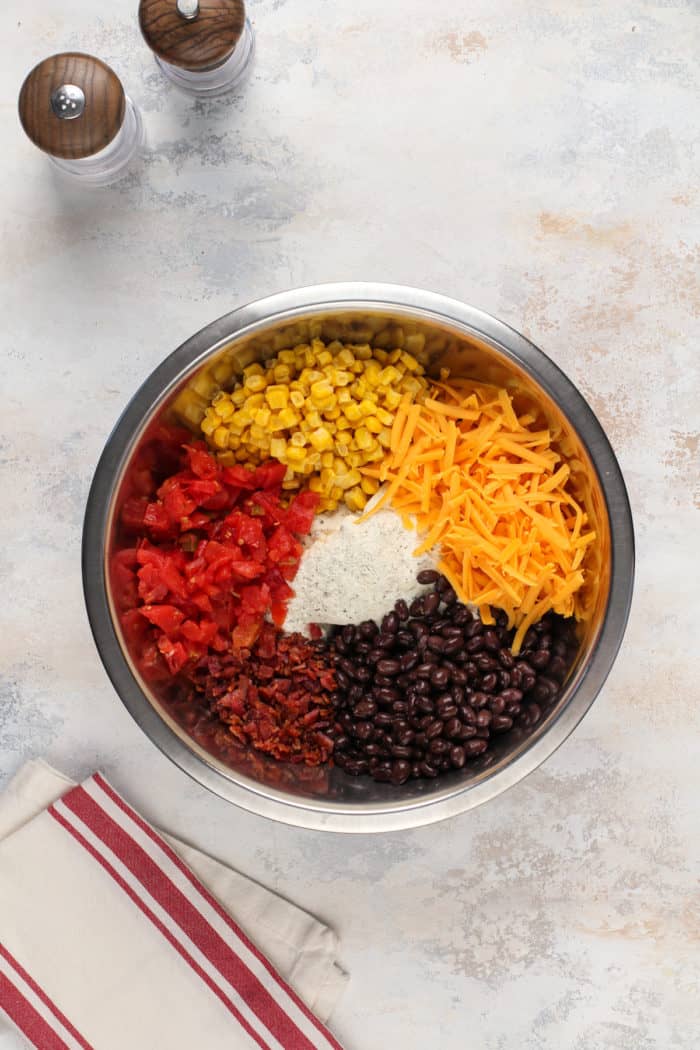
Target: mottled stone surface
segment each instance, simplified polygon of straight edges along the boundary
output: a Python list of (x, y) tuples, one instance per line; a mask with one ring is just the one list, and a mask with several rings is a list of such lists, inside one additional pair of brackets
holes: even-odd
[[(696, 0), (400, 0), (250, 0), (259, 52), (245, 95), (197, 105), (165, 85), (136, 34), (135, 2), (11, 0), (3, 10), (1, 336), (0, 488), (2, 492), (0, 773), (6, 778), (29, 756), (43, 754), (77, 778), (98, 766), (153, 819), (313, 910), (337, 926), (353, 981), (334, 1023), (349, 1050), (433, 1047), (449, 1050), (690, 1050), (698, 1045), (697, 981), (700, 947), (698, 770), (700, 422), (700, 147), (700, 6)], [(434, 288), (490, 311), (531, 336), (578, 382), (608, 431), (628, 481), (638, 534), (638, 584), (626, 642), (604, 692), (575, 734), (536, 774), (498, 800), (447, 824), (380, 838), (346, 838), (293, 830), (241, 813), (187, 781), (141, 734), (116, 699), (95, 653), (83, 609), (79, 571), (81, 519), (93, 467), (115, 418), (143, 378), (183, 338), (243, 301), (291, 286), (341, 279), (380, 279)], [(44, 160), (21, 135), (12, 105), (24, 73), (40, 58), (66, 47), (92, 51), (113, 64), (144, 113), (149, 145), (140, 166), (118, 189), (81, 194), (57, 184)]]

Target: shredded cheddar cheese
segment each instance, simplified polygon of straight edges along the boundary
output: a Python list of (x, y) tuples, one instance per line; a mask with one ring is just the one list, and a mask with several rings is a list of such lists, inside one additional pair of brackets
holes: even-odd
[(586, 578), (585, 555), (596, 538), (584, 510), (567, 489), (571, 469), (552, 445), (550, 429), (531, 429), (536, 422), (531, 414), (518, 415), (506, 389), (456, 379), (453, 384), (435, 383), (422, 404), (402, 403), (395, 416), (387, 458), (380, 464), (364, 467), (362, 473), (387, 485), (363, 520), (388, 503), (422, 535), (416, 556), (439, 547), (439, 566), (463, 602), (478, 606), (484, 622), (493, 622), (491, 605), (504, 610), (516, 632), (512, 649), (518, 653), (528, 629), (549, 611), (584, 619), (589, 611), (580, 596)]

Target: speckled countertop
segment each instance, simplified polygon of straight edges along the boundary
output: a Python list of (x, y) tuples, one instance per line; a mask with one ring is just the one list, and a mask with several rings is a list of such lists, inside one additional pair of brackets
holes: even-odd
[[(0, 471), (3, 540), (0, 546), (0, 780), (38, 753), (77, 777), (99, 766), (151, 818), (321, 915), (338, 929), (352, 981), (333, 1023), (347, 1050), (563, 1050), (693, 1050), (697, 1045), (700, 926), (699, 784), (700, 286), (700, 6), (697, 0), (384, 0), (250, 0), (259, 48), (252, 79), (241, 97), (195, 105), (164, 83), (137, 35), (134, 1), (8, 0), (3, 15), (0, 293), (2, 297)], [(429, 287), (478, 305), (527, 333), (576, 380), (606, 427), (626, 476), (636, 519), (639, 564), (635, 602), (623, 651), (599, 700), (572, 738), (530, 779), (481, 809), (439, 826), (377, 838), (324, 835), (279, 826), (238, 811), (191, 783), (142, 736), (114, 695), (93, 648), (82, 603), (79, 556), (82, 513), (92, 472), (108, 432), (129, 396), (165, 354), (206, 323), (244, 301), (292, 286), (345, 278), (383, 280)], [(23, 76), (38, 59), (69, 47), (94, 52), (113, 64), (144, 113), (149, 145), (138, 169), (116, 189), (82, 194), (62, 187), (18, 129), (14, 101)]]

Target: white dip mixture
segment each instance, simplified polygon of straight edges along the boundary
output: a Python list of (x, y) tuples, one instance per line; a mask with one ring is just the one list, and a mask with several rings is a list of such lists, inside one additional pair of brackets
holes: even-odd
[(296, 595), (289, 603), (284, 629), (290, 632), (308, 633), (308, 624), (332, 625), (355, 624), (368, 619), (379, 620), (390, 611), (398, 598), (411, 599), (426, 590), (415, 580), (420, 569), (436, 567), (431, 555), (414, 557), (413, 552), (420, 542), (418, 534), (405, 528), (398, 514), (390, 509), (382, 509), (362, 524), (357, 524), (357, 515), (343, 507), (329, 515), (320, 515), (315, 521), (297, 575), (292, 583)]

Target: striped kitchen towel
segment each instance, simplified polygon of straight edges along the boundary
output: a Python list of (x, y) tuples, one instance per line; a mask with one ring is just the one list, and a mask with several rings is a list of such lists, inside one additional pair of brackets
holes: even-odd
[(40, 761), (22, 769), (0, 800), (0, 1008), (29, 1044), (42, 1050), (166, 1050), (239, 1050), (340, 1050), (339, 1044), (319, 1018), (328, 1016), (347, 978), (335, 962), (335, 936), (312, 917), (217, 862), (152, 828), (98, 773), (76, 787)]

